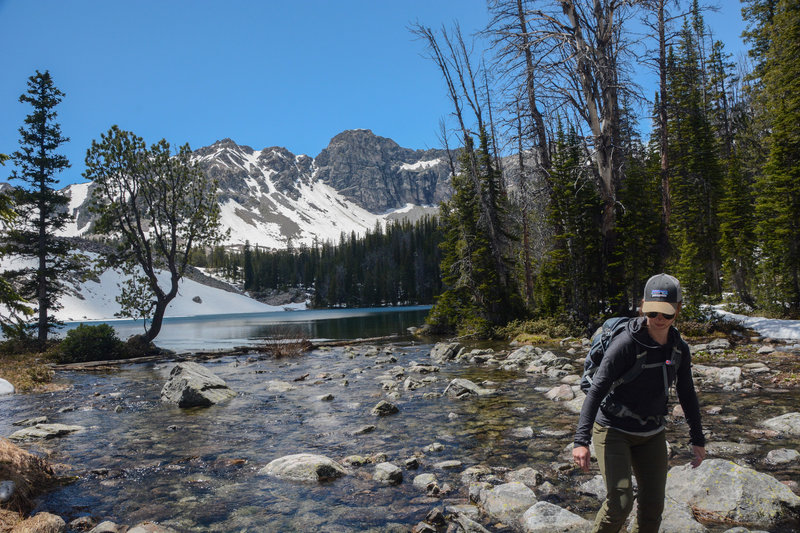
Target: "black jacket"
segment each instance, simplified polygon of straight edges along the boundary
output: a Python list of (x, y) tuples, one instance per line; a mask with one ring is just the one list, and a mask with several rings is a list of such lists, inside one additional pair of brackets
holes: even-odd
[[(612, 384), (634, 365), (637, 355), (646, 350), (645, 364), (662, 363), (673, 359), (673, 347), (678, 346), (681, 352), (680, 363), (676, 372), (669, 373), (670, 385), (674, 375), (677, 394), (690, 428), (690, 443), (700, 446), (705, 446), (698, 401), (691, 373), (691, 355), (688, 345), (683, 341), (675, 327), (670, 327), (667, 344), (661, 346), (648, 335), (645, 317), (629, 320), (626, 330), (616, 337), (608, 347), (593, 379), (593, 383), (583, 404), (574, 441), (576, 445), (589, 446), (594, 421), (603, 426), (630, 432), (645, 432), (657, 430), (663, 423), (661, 417), (667, 414), (667, 391), (665, 387), (665, 367), (661, 365), (645, 368), (634, 380), (619, 385), (611, 391)], [(614, 416), (612, 405), (623, 406), (633, 412), (636, 416)], [(600, 406), (608, 395), (607, 406)]]

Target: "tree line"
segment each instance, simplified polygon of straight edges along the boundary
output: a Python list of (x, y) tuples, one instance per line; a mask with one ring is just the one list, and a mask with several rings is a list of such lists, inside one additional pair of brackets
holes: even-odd
[(268, 250), (245, 243), (241, 251), (228, 251), (220, 247), (206, 253), (196, 252), (192, 258), (194, 264), (211, 268), (240, 283), (244, 290), (256, 296), (266, 292), (299, 289), (309, 292), (314, 307), (345, 307), (430, 304), (442, 288), (439, 271), (441, 234), (437, 217), (427, 216), (413, 223), (406, 220), (391, 222), (384, 227), (379, 224), (362, 236), (343, 234), (338, 243), (327, 242), (283, 250)]
[[(442, 140), (455, 139), (462, 156), (451, 160), (454, 194), (442, 207), (444, 289), (428, 319), (435, 328), (483, 336), (516, 317), (556, 316), (591, 325), (607, 315), (634, 313), (645, 280), (654, 273), (668, 270), (685, 285), (684, 317), (701, 318), (700, 304), (724, 299), (779, 316), (800, 316), (800, 144), (796, 125), (800, 117), (799, 68), (793, 59), (800, 46), (800, 11), (796, 0), (741, 0), (749, 53), (737, 65), (705, 23), (709, 8), (698, 0), (557, 0), (490, 0), (491, 19), (477, 44), (467, 43), (458, 26), (436, 30), (419, 24), (413, 28), (442, 74), (454, 117), (451, 128), (443, 127)], [(630, 73), (648, 66), (657, 84), (653, 95), (642, 95)]]

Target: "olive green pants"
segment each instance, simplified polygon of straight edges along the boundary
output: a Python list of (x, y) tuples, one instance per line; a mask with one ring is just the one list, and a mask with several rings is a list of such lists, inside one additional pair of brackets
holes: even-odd
[(632, 531), (636, 533), (657, 533), (660, 526), (665, 497), (665, 487), (668, 467), (665, 431), (647, 437), (643, 437), (629, 434), (595, 424), (593, 430), (593, 440), (600, 470), (603, 476), (608, 494), (595, 519), (593, 533), (616, 533), (620, 531), (632, 509), (634, 499), (631, 473), (635, 475), (637, 482), (637, 518)]

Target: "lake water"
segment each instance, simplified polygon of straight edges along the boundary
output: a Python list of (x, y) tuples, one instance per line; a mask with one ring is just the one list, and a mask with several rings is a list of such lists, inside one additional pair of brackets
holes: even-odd
[[(422, 325), (430, 306), (411, 306), (403, 307), (307, 310), (241, 314), (225, 314), (178, 318), (166, 318), (155, 343), (160, 347), (180, 352), (191, 351), (223, 350), (238, 346), (252, 345), (266, 339), (288, 337), (315, 340), (371, 338), (393, 335), (406, 336), (407, 328)], [(113, 326), (122, 340), (144, 331), (141, 321), (119, 320), (106, 322)], [(75, 327), (80, 323), (67, 323), (62, 334)]]

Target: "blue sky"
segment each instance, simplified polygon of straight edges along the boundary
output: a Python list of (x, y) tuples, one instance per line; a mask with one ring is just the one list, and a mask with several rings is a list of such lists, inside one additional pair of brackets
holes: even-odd
[[(488, 20), (485, 0), (253, 0), (0, 0), (0, 153), (10, 153), (18, 149), (18, 130), (30, 109), (17, 101), (35, 70), (49, 70), (56, 84), (67, 95), (57, 109), (63, 133), (72, 140), (61, 149), (73, 165), (59, 177), (64, 184), (82, 181), (83, 160), (90, 143), (115, 124), (145, 138), (148, 144), (165, 138), (175, 146), (188, 142), (195, 149), (227, 137), (256, 149), (281, 145), (296, 154), (317, 155), (334, 135), (347, 129), (366, 128), (411, 149), (439, 147), (439, 120), (451, 113), (441, 76), (431, 61), (423, 57), (424, 47), (407, 29), (415, 21), (437, 28), (458, 20), (466, 34), (482, 28)], [(739, 36), (743, 28), (738, 0), (721, 0), (722, 10), (705, 18), (733, 54), (742, 48)], [(0, 181), (6, 181), (10, 165), (0, 168)]]

